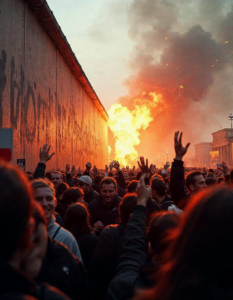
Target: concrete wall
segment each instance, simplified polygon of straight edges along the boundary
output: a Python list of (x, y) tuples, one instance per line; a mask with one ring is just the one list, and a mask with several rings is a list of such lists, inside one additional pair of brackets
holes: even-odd
[(47, 169), (58, 168), (65, 168), (66, 163), (83, 168), (86, 162), (90, 161), (99, 167), (104, 167), (107, 161), (108, 130), (106, 121), (94, 105), (92, 101), (63, 59), (60, 53), (49, 38), (24, 0), (0, 0), (0, 7), (0, 126), (6, 128), (13, 127), (14, 133), (13, 139), (14, 143), (13, 160), (15, 164), (17, 158), (26, 158), (26, 167), (29, 171), (34, 169), (38, 161), (39, 149), (44, 143), (52, 144), (51, 150), (57, 153), (49, 163)]

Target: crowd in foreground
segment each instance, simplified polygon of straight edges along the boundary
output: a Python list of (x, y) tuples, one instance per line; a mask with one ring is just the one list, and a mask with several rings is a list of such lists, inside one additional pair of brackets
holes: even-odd
[(168, 162), (162, 169), (156, 169), (141, 157), (137, 168), (121, 170), (118, 162), (114, 161), (102, 171), (86, 163), (86, 170), (81, 171), (67, 165), (64, 171), (46, 172), (46, 164), (55, 154), (49, 154), (50, 146), (44, 145), (40, 152), (40, 160), (34, 173), (26, 173), (1, 161), (0, 166), (0, 277), (0, 299), (82, 299), (105, 300), (144, 299), (167, 300), (192, 300), (233, 299), (232, 273), (233, 261), (233, 217), (233, 173), (223, 161), (221, 169), (185, 169), (183, 163), (183, 158), (188, 150), (189, 144), (184, 147), (182, 143), (182, 133), (176, 132), (174, 145), (176, 155), (170, 169)]

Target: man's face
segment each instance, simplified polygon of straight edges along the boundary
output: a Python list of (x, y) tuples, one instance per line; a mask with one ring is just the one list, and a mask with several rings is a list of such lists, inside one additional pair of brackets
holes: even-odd
[(106, 183), (102, 184), (102, 186), (100, 190), (100, 193), (103, 199), (104, 204), (108, 205), (112, 203), (114, 200), (116, 193), (116, 189), (113, 183), (109, 184), (104, 184)]
[(196, 176), (195, 177), (195, 181), (196, 179), (195, 185), (190, 185), (191, 192), (194, 194), (195, 193), (196, 193), (202, 189), (207, 187), (206, 182), (205, 184), (205, 180), (203, 176), (204, 175), (198, 175)]
[(81, 181), (78, 181), (77, 183), (77, 187), (78, 187), (83, 190), (83, 191), (85, 195), (89, 193), (91, 188), (91, 186), (86, 184)]
[(62, 184), (62, 178), (60, 174), (55, 173), (53, 174), (52, 175), (52, 181), (54, 185), (55, 189), (61, 182)]
[(38, 202), (40, 204), (43, 209), (45, 213), (45, 216), (47, 220), (47, 225), (51, 220), (52, 216), (55, 210), (56, 202), (55, 197), (54, 199), (53, 191), (48, 187), (40, 187), (42, 188), (38, 188), (34, 191), (34, 195), (36, 202)]

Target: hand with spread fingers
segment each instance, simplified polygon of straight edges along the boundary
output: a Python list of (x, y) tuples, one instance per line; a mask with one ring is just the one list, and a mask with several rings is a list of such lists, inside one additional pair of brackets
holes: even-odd
[(147, 178), (150, 175), (152, 167), (152, 164), (151, 164), (149, 169), (148, 164), (148, 159), (146, 159), (146, 164), (144, 158), (145, 157), (140, 157), (140, 164), (138, 160), (138, 165), (141, 170), (142, 175), (141, 175), (142, 177), (144, 173)]
[(137, 195), (137, 205), (141, 205), (146, 206), (147, 202), (151, 195), (151, 190), (150, 186), (146, 185), (145, 184), (145, 176), (146, 178), (145, 172), (141, 177), (139, 182), (138, 182), (136, 191)]
[(112, 163), (114, 168), (118, 171), (120, 170), (120, 165), (118, 161), (114, 160)]
[(230, 171), (230, 169), (224, 161), (222, 161), (222, 170), (220, 167), (219, 169), (223, 172), (225, 176), (228, 175), (229, 175)]
[(40, 156), (39, 154), (40, 159), (40, 163), (42, 163), (46, 164), (46, 162), (50, 160), (55, 153), (51, 153), (53, 154), (49, 155), (49, 150), (50, 152), (51, 145), (48, 146), (48, 148), (46, 143), (42, 148), (42, 150), (40, 147)]
[(90, 172), (92, 166), (90, 162), (89, 161), (86, 165), (86, 171)]
[(190, 143), (186, 143), (188, 144), (184, 147), (183, 148), (182, 141), (182, 131), (179, 136), (179, 131), (178, 131), (176, 132), (175, 133), (174, 140), (174, 144), (176, 156), (175, 159), (178, 160), (182, 160), (184, 155), (185, 155), (190, 145)]

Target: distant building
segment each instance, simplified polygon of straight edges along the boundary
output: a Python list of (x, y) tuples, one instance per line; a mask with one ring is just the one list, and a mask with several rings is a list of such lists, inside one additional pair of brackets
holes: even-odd
[(228, 165), (233, 165), (233, 129), (227, 128), (226, 128), (213, 133), (212, 132), (213, 137), (213, 141), (210, 145), (211, 151), (210, 150), (211, 162), (211, 166), (213, 167), (217, 167), (217, 164), (221, 164), (223, 160)]
[(212, 143), (204, 142), (195, 145), (195, 158), (196, 166), (209, 167), (210, 165), (210, 144)]

